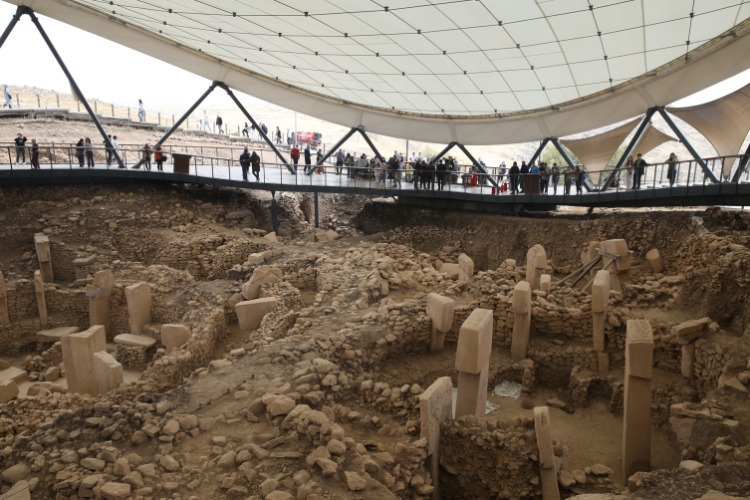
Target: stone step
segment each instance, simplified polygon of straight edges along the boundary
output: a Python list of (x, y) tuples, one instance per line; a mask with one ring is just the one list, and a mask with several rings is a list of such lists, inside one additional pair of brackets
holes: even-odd
[(138, 335), (126, 333), (127, 334), (120, 334), (114, 337), (114, 343), (127, 346), (148, 348), (152, 346), (156, 343), (155, 339), (151, 337), (142, 335)]

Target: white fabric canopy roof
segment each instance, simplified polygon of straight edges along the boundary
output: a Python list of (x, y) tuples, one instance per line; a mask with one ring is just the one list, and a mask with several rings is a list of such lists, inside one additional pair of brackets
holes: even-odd
[[(716, 150), (719, 156), (729, 156), (741, 154), (740, 149), (750, 129), (750, 84), (720, 99), (696, 106), (681, 108), (668, 108), (668, 111), (690, 124), (705, 136)], [(723, 175), (727, 178), (734, 163), (734, 159), (726, 159), (723, 166)]]
[(573, 134), (639, 115), (651, 106), (667, 104), (750, 67), (750, 4), (737, 0), (601, 0), (593, 4), (586, 0), (387, 0), (310, 0), (283, 3), (277, 0), (7, 0), (130, 47), (246, 93), (333, 122), (395, 136), (443, 143), (486, 144), (510, 143)]

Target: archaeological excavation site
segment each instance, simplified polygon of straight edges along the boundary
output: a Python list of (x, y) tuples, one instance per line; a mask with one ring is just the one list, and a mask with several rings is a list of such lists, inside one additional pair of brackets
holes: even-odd
[(545, 499), (737, 499), (750, 497), (750, 217), (747, 211), (729, 208), (598, 211), (591, 215), (573, 209), (522, 217), (418, 209), (357, 195), (320, 195), (320, 228), (314, 227), (312, 195), (278, 193), (278, 232), (272, 231), (270, 193), (179, 184), (122, 182), (112, 185), (0, 187), (0, 498), (5, 499)]

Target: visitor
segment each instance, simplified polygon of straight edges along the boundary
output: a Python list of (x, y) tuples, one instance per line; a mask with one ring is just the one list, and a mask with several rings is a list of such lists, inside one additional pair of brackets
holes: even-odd
[(297, 168), (300, 157), (300, 151), (296, 144), (291, 150), (290, 154), (294, 167), (294, 172), (296, 175), (297, 171)]
[(3, 85), (4, 109), (5, 108), (11, 109), (12, 107), (12, 96), (9, 91), (7, 85)]
[(256, 177), (256, 181), (260, 181), (259, 177), (261, 165), (261, 160), (259, 155), (254, 151), (250, 157), (251, 166), (253, 175)]
[(389, 176), (392, 183), (392, 187), (401, 188), (401, 160), (398, 155), (394, 154), (394, 156), (389, 160), (388, 164)]
[(357, 175), (362, 178), (369, 178), (370, 176), (368, 169), (369, 162), (368, 162), (366, 154), (363, 153), (358, 160), (356, 165), (357, 171)]
[(245, 147), (242, 153), (239, 158), (240, 165), (242, 169), (242, 177), (244, 181), (248, 181), (248, 173), (251, 163), (251, 157), (248, 148), (249, 147)]
[(572, 165), (568, 165), (564, 173), (564, 194), (569, 196), (572, 187), (574, 171)]
[(625, 187), (630, 189), (633, 185), (634, 171), (634, 159), (631, 154), (627, 159), (625, 164), (626, 174), (626, 178)]
[(633, 191), (640, 189), (641, 183), (642, 178), (645, 173), (645, 169), (648, 164), (642, 157), (642, 153), (638, 153), (636, 161), (634, 163)]
[(344, 166), (346, 167), (347, 173), (347, 177), (351, 179), (355, 177), (354, 162), (354, 158), (350, 153), (346, 153), (346, 155), (344, 161)]
[(316, 170), (316, 173), (320, 174), (324, 172), (324, 167), (322, 164), (323, 156), (322, 151), (318, 148), (316, 155), (316, 165), (318, 166)]
[(551, 171), (551, 177), (553, 189), (553, 194), (556, 195), (557, 193), (557, 187), (559, 182), (560, 176), (560, 169), (557, 163), (555, 162), (554, 161)]
[(218, 132), (218, 134), (222, 134), (224, 133), (223, 128), (223, 120), (222, 118), (218, 113), (215, 121)]
[(281, 145), (282, 139), (282, 134), (280, 129), (277, 125), (276, 132), (276, 143), (279, 145)]
[[(121, 161), (122, 159), (120, 156), (120, 150), (116, 135), (115, 135), (111, 137), (112, 151), (112, 159), (117, 158), (119, 157)], [(125, 165), (121, 165), (117, 168), (125, 168)]]
[(16, 138), (14, 140), (16, 151), (16, 163), (21, 163), (25, 164), (26, 161), (25, 144), (27, 142), (27, 138), (21, 133), (18, 133)]
[(669, 182), (670, 188), (674, 185), (677, 175), (677, 164), (678, 160), (676, 155), (673, 151), (669, 157), (667, 161), (668, 165), (667, 175)]
[(540, 161), (539, 166), (540, 182), (541, 192), (548, 195), (549, 174), (546, 163)]
[(436, 177), (438, 190), (442, 191), (444, 187), (446, 170), (446, 165), (442, 158), (436, 163)]
[(244, 127), (242, 130), (242, 135), (245, 137), (250, 138), (249, 131), (250, 133), (250, 128), (247, 122), (246, 121)]
[[(151, 155), (152, 151), (149, 144), (147, 142), (141, 150), (142, 156), (142, 161), (144, 166), (144, 170), (151, 171)], [(132, 168), (136, 169), (140, 167), (137, 165)]]
[(157, 144), (154, 148), (154, 159), (156, 163), (158, 171), (163, 171), (163, 163), (165, 160), (165, 155), (162, 150), (161, 146)]
[(145, 109), (143, 101), (140, 98), (138, 101), (138, 118), (140, 122), (144, 122), (146, 121), (145, 114)]
[(371, 165), (373, 170), (376, 181), (378, 187), (384, 188), (386, 181), (386, 170), (383, 165), (375, 155), (371, 161)]
[(78, 160), (80, 169), (84, 167), (85, 147), (83, 138), (80, 138), (76, 145), (75, 151), (75, 155)]
[(305, 146), (304, 154), (305, 168), (305, 172), (308, 173), (313, 173), (310, 170), (312, 161), (311, 158), (311, 151), (308, 143)]
[(92, 143), (90, 138), (86, 137), (84, 142), (86, 159), (88, 168), (94, 168), (95, 165), (94, 160), (94, 156)]
[(336, 154), (336, 164), (335, 162), (336, 167), (335, 172), (336, 170), (336, 175), (341, 175), (343, 169), (345, 157), (343, 150), (339, 149)]
[(206, 131), (211, 132), (210, 121), (206, 110), (204, 110), (202, 122), (202, 127), (199, 123), (199, 128), (200, 128), (204, 131)]
[(105, 148), (106, 164), (108, 168), (111, 165), (113, 156), (113, 149), (111, 143), (112, 139), (112, 135), (108, 134), (107, 136), (108, 140), (103, 141), (103, 143)]
[(582, 193), (582, 189), (584, 173), (580, 166), (581, 165), (576, 165), (574, 173), (574, 177), (576, 186), (576, 194), (581, 195)]
[(519, 190), (519, 185), (520, 169), (516, 161), (514, 161), (509, 171), (509, 176), (511, 191), (512, 195), (518, 194)]
[(503, 160), (498, 168), (498, 184), (502, 184), (504, 182), (504, 178), (507, 173), (507, 168), (506, 164)]
[(520, 174), (519, 178), (518, 187), (519, 191), (524, 192), (527, 190), (525, 184), (527, 179), (526, 178), (530, 171), (530, 167), (526, 163), (525, 161), (522, 161), (522, 164), (520, 168)]
[(32, 138), (31, 143), (31, 157), (30, 159), (31, 167), (35, 169), (40, 169), (39, 156), (39, 146), (34, 138)]

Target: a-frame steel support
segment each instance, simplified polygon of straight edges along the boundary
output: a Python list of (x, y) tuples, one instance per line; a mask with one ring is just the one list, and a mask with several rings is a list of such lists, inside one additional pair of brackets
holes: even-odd
[(107, 134), (92, 108), (91, 108), (70, 72), (52, 43), (32, 9), (26, 6), (18, 6), (16, 13), (4, 32), (0, 38), (0, 48), (2, 46), (22, 15), (28, 15), (40, 34), (68, 80), (71, 88), (76, 96), (84, 106), (99, 132), (103, 138), (105, 143), (113, 152), (115, 158), (120, 168), (125, 168), (124, 164), (118, 152), (113, 146)]
[(332, 147), (321, 157), (320, 161), (317, 162), (307, 170), (304, 172), (308, 175), (310, 175), (315, 171), (317, 167), (321, 165), (329, 158), (353, 135), (358, 132), (364, 139), (375, 155), (380, 158), (383, 158), (366, 133), (364, 127), (361, 126), (357, 127), (353, 127)]
[(540, 157), (548, 143), (549, 143), (551, 138), (547, 137), (540, 143), (540, 145), (532, 156), (530, 160), (529, 159), (529, 164), (533, 163)]
[[(575, 163), (566, 150), (559, 141), (559, 139), (555, 137), (550, 137), (549, 140), (555, 147), (558, 151), (567, 164), (567, 165), (574, 169), (576, 165)], [(583, 180), (583, 187), (588, 191), (594, 191), (595, 189), (588, 176), (586, 175)]]
[(714, 183), (722, 182), (708, 167), (705, 161), (700, 156), (687, 139), (663, 107), (656, 108), (667, 124), (677, 136), (680, 141), (693, 157), (700, 166), (704, 173), (704, 175)]
[(431, 159), (431, 163), (435, 163), (451, 150), (452, 148), (457, 146), (469, 159), (472, 163), (481, 173), (486, 175), (486, 177), (491, 184), (496, 187), (500, 187), (497, 182), (487, 171), (473, 156), (464, 145), (455, 141), (452, 141), (439, 153)]
[(649, 129), (653, 115), (657, 112), (657, 108), (650, 108), (647, 111), (633, 136), (626, 147), (618, 161), (601, 186), (600, 190), (603, 191), (609, 188), (617, 177), (617, 175), (623, 167), (626, 160), (633, 152), (640, 143), (645, 134)]
[(750, 144), (741, 158), (738, 167), (731, 180), (734, 183), (738, 183), (748, 164), (750, 159)]

